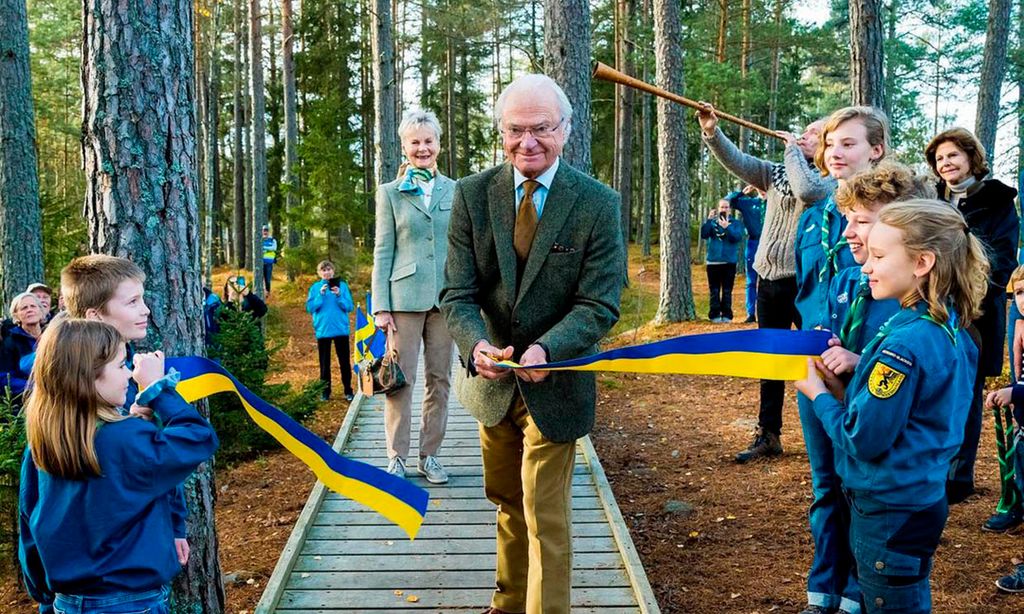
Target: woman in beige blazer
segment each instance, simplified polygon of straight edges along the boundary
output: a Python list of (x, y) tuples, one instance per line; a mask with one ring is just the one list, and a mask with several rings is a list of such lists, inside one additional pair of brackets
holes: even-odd
[(409, 385), (385, 398), (385, 426), (389, 473), (404, 477), (410, 448), (412, 397), (421, 340), (424, 348), (425, 393), (420, 424), (418, 472), (433, 484), (447, 483), (448, 474), (436, 457), (446, 430), (453, 342), (438, 306), (447, 251), (447, 234), (455, 182), (437, 172), (436, 161), (440, 149), (441, 127), (433, 112), (415, 110), (404, 117), (399, 129), (406, 170), (396, 180), (378, 187), (376, 195), (376, 228), (372, 282), (372, 301), (376, 326), (387, 331)]

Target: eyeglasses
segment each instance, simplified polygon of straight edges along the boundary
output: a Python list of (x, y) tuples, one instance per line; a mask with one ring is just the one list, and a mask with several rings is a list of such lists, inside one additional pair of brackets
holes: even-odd
[(565, 120), (564, 116), (554, 125), (544, 123), (529, 127), (524, 127), (512, 125), (504, 126), (499, 131), (505, 136), (515, 140), (520, 140), (528, 133), (532, 134), (536, 139), (541, 139), (546, 138), (552, 135), (561, 127)]

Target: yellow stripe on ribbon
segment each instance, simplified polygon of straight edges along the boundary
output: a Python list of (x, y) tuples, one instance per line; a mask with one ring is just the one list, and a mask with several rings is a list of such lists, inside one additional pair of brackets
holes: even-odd
[[(716, 375), (775, 380), (799, 380), (807, 376), (807, 358), (819, 356), (826, 348), (832, 333), (825, 331), (799, 331), (768, 329), (758, 329), (682, 336), (642, 345), (618, 348), (586, 357), (529, 367), (544, 370), (601, 371), (664, 374)], [(526, 368), (512, 361), (501, 361), (498, 365), (513, 369)]]
[(410, 538), (414, 539), (424, 519), (428, 498), (427, 491), (403, 479), (389, 474), (369, 464), (343, 457), (333, 450), (328, 444), (283, 413), (252, 393), (219, 365), (205, 358), (190, 357), (167, 359), (167, 367), (173, 367), (183, 375), (176, 389), (189, 403), (222, 392), (232, 392), (236, 394), (251, 419), (312, 470), (317, 477), (327, 488), (369, 507), (403, 529)]

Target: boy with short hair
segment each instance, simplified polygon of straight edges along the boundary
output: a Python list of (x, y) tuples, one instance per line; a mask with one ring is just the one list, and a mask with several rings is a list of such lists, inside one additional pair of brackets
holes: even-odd
[[(146, 337), (150, 311), (144, 300), (144, 288), (145, 274), (139, 266), (127, 259), (101, 254), (93, 254), (73, 259), (61, 272), (61, 291), (68, 317), (99, 320), (114, 326), (127, 342), (127, 362), (130, 368), (135, 351), (133, 343)], [(179, 484), (172, 496), (172, 516), (176, 550), (182, 566), (188, 562), (189, 549), (185, 520), (187, 515), (183, 486)], [(122, 413), (134, 413), (149, 420), (151, 410), (133, 408), (138, 389), (134, 380), (130, 380), (128, 393)]]

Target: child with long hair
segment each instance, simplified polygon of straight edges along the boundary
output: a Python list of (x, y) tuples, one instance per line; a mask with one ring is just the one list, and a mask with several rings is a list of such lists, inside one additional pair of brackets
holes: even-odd
[[(163, 354), (135, 354), (133, 371), (126, 364), (126, 342), (116, 328), (100, 321), (64, 319), (50, 326), (41, 338), (32, 372), (33, 386), (25, 406), (28, 447), (23, 461), (20, 500), (19, 557), (31, 597), (65, 614), (147, 611), (157, 614), (168, 612), (169, 584), (182, 568), (173, 538), (171, 492), (216, 451), (219, 442), (210, 424), (174, 391), (178, 374), (164, 375)], [(149, 407), (162, 423), (162, 428), (140, 417), (123, 415), (118, 409), (124, 405), (132, 377), (140, 386), (136, 404)]]
[(847, 387), (818, 359), (809, 362), (808, 377), (795, 384), (813, 403), (813, 409), (834, 445), (835, 467), (850, 501), (850, 542), (856, 563), (863, 611), (876, 612), (885, 609), (911, 614), (931, 611), (930, 576), (932, 560), (948, 515), (945, 484), (949, 462), (960, 446), (978, 360), (978, 349), (962, 327), (977, 317), (987, 286), (988, 261), (982, 243), (969, 233), (964, 217), (946, 204), (922, 199), (887, 205), (868, 237), (868, 258), (863, 266), (874, 300), (897, 299), (902, 309), (886, 321), (865, 347)]

